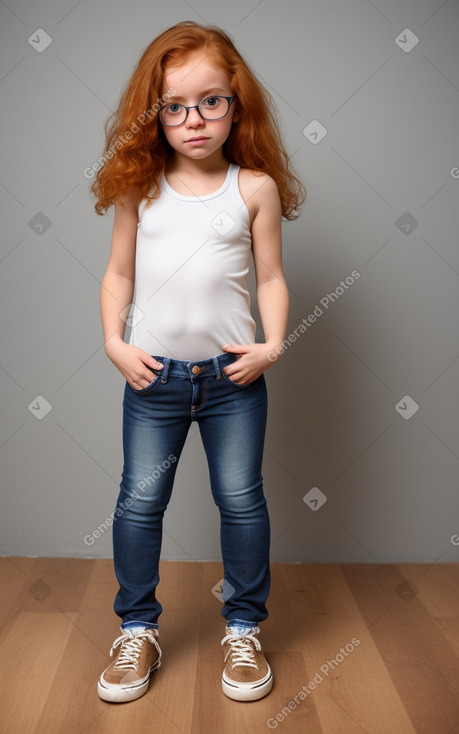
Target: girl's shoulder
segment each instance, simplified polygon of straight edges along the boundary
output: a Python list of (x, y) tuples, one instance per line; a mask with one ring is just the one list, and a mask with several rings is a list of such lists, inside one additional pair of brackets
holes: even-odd
[(248, 185), (252, 184), (255, 185), (270, 180), (274, 182), (274, 179), (267, 173), (256, 170), (250, 168), (246, 168), (240, 167), (239, 178), (247, 181)]
[(240, 187), (245, 189), (249, 195), (253, 195), (262, 188), (266, 191), (274, 188), (277, 189), (277, 186), (273, 178), (267, 173), (258, 171), (248, 168), (242, 168), (241, 166), (239, 173), (239, 183)]
[(241, 195), (248, 207), (254, 209), (253, 214), (255, 214), (261, 201), (266, 201), (273, 198), (279, 198), (277, 185), (273, 178), (268, 174), (263, 172), (241, 167), (239, 173), (239, 187)]

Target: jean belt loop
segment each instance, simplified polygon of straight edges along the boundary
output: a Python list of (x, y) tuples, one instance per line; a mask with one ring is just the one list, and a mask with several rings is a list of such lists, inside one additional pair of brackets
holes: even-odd
[(219, 361), (217, 356), (213, 357), (212, 358), (212, 359), (214, 366), (216, 377), (217, 381), (218, 380), (221, 378)]
[(161, 373), (161, 382), (163, 383), (167, 383), (169, 371), (170, 363), (170, 358), (166, 357), (164, 357), (161, 361), (163, 362), (164, 366), (164, 367)]

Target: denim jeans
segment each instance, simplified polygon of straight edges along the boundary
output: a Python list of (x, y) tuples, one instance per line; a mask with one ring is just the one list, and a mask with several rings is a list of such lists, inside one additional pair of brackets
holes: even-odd
[[(171, 496), (177, 466), (192, 420), (198, 423), (208, 464), (211, 492), (220, 514), (220, 538), (224, 575), (221, 614), (229, 624), (245, 628), (254, 627), (269, 616), (265, 605), (270, 589), (270, 568), (269, 564), (270, 522), (261, 472), (267, 415), (267, 389), (263, 374), (248, 385), (235, 383), (223, 372), (223, 368), (238, 359), (234, 353), (224, 353), (206, 360), (192, 362), (154, 355), (165, 367), (153, 371), (154, 379), (146, 388), (135, 390), (126, 380), (123, 402), (123, 441), (124, 463), (120, 488), (113, 521), (113, 545), (115, 573), (120, 587), (114, 602), (114, 610), (122, 619), (121, 629), (140, 625), (157, 629), (162, 607), (156, 596), (162, 538), (163, 517)], [(196, 527), (196, 533), (205, 533), (205, 527)]]

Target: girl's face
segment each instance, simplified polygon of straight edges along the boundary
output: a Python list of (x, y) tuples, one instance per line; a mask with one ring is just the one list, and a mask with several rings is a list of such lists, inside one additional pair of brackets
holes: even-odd
[[(176, 102), (187, 106), (199, 104), (204, 98), (213, 95), (232, 96), (229, 77), (226, 72), (210, 65), (206, 60), (206, 54), (202, 51), (196, 51), (189, 54), (184, 64), (179, 67), (166, 67), (164, 75), (164, 95), (168, 89), (174, 88), (175, 94), (168, 99), (168, 104)], [(218, 153), (229, 135), (236, 112), (235, 108), (236, 100), (234, 100), (226, 117), (219, 120), (209, 121), (202, 118), (197, 109), (190, 109), (186, 120), (183, 124), (174, 127), (162, 125), (166, 139), (173, 149), (180, 155), (196, 160), (206, 159), (214, 153)], [(192, 142), (191, 138), (200, 138)]]

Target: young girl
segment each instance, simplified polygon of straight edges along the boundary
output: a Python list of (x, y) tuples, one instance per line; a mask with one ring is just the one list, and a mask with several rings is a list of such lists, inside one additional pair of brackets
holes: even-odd
[[(171, 495), (177, 465), (192, 420), (198, 423), (208, 463), (212, 496), (219, 509), (221, 521), (221, 548), (224, 571), (222, 616), (226, 619), (222, 689), (227, 696), (240, 701), (257, 700), (271, 691), (273, 676), (258, 639), (259, 623), (268, 617), (270, 525), (261, 472), (267, 413), (267, 395), (264, 372), (275, 363), (285, 337), (289, 303), (281, 256), (281, 219), (295, 219), (306, 191), (292, 170), (279, 133), (270, 98), (223, 30), (184, 21), (163, 32), (145, 50), (124, 92), (110, 128), (107, 119), (104, 161), (92, 186), (98, 215), (115, 205), (111, 253), (99, 293), (106, 354), (126, 379), (123, 403), (123, 437), (124, 465), (113, 525), (114, 570), (120, 587), (114, 602), (123, 634), (113, 642), (110, 664), (97, 681), (99, 697), (115, 703), (138, 698), (147, 691), (151, 672), (161, 666), (158, 619), (163, 609), (156, 596), (164, 514)], [(246, 281), (251, 252), (255, 268), (257, 300), (266, 341), (257, 344)], [(131, 326), (129, 344), (123, 340), (126, 322)]]

